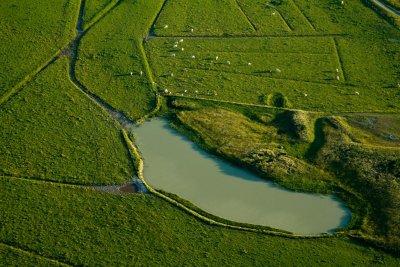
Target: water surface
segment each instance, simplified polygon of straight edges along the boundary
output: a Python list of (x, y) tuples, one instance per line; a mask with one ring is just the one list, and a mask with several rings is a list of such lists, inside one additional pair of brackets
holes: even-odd
[(284, 189), (271, 182), (267, 182), (249, 171), (233, 165), (206, 152), (170, 127), (168, 121), (161, 119), (154, 119), (149, 122), (146, 122), (135, 130), (136, 141), (144, 159), (144, 175), (147, 181), (152, 187), (176, 194), (209, 213), (233, 221), (268, 226), (300, 234), (317, 234), (332, 231), (347, 224), (350, 218), (350, 212), (335, 197), (292, 192)]

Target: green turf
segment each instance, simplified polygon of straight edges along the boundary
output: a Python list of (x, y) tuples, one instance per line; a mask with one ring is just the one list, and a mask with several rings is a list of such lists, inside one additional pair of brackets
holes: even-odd
[(154, 27), (154, 34), (162, 36), (180, 35), (181, 36), (203, 36), (201, 35), (215, 36), (239, 34), (250, 34), (256, 31), (244, 13), (243, 13), (235, 0), (222, 0), (218, 1), (212, 0), (197, 1), (183, 0), (169, 0), (166, 3), (159, 17), (156, 21)]
[(36, 79), (2, 107), (0, 111), (0, 123), (2, 127), (0, 134), (0, 173), (11, 175), (82, 184), (105, 183), (121, 183), (130, 179), (133, 169), (127, 150), (123, 143), (122, 135), (108, 115), (80, 92), (68, 80), (66, 58), (51, 65), (44, 71)]
[(307, 34), (312, 34), (314, 31), (313, 25), (311, 25), (307, 19), (292, 0), (283, 1), (279, 0), (272, 1), (250, 0), (238, 0), (251, 21), (255, 24), (258, 34), (300, 34), (298, 33)]
[[(78, 79), (92, 92), (109, 103), (114, 108), (123, 112), (129, 117), (133, 119), (138, 119), (154, 108), (155, 104), (155, 96), (149, 81), (149, 75), (151, 75), (146, 68), (146, 60), (141, 50), (142, 40), (161, 6), (162, 1), (139, 1), (135, 2), (127, 1), (122, 1), (111, 13), (94, 26), (83, 38), (80, 46), (76, 71)], [(132, 22), (126, 19), (132, 17)]]
[(90, 23), (89, 22), (94, 18), (111, 3), (117, 2), (117, 0), (86, 0), (85, 3), (84, 18), (83, 16), (84, 24)]
[(17, 248), (0, 243), (0, 261), (2, 265), (7, 266), (16, 266), (14, 267), (21, 266), (64, 266), (63, 264), (40, 256)]
[(74, 35), (74, 23), (78, 14), (78, 0), (68, 1), (70, 0), (40, 1), (28, 0), (24, 1), (10, 0), (10, 1), (0, 1), (0, 34), (1, 38), (0, 47), (1, 68), (0, 75), (0, 97), (9, 90), (51, 58), (58, 51), (68, 44), (69, 40)]
[[(399, 121), (400, 101), (400, 64), (400, 31), (362, 1), (346, 0), (343, 6), (339, 0), (225, 0), (221, 1), (153, 0), (57, 0), (50, 3), (8, 0), (0, 3), (0, 57), (2, 64), (0, 75), (0, 182), (1, 213), (0, 226), (0, 265), (51, 265), (53, 258), (72, 265), (239, 265), (243, 266), (288, 265), (372, 265), (383, 263), (389, 266), (399, 266), (399, 260), (375, 248), (379, 246), (399, 254)], [(131, 179), (134, 169), (118, 125), (97, 105), (78, 90), (68, 79), (71, 51), (65, 48), (59, 61), (51, 62), (57, 52), (73, 40), (77, 21), (82, 22), (84, 31), (78, 47), (76, 77), (88, 90), (135, 121), (154, 110), (156, 99), (155, 90), (167, 95), (173, 94), (189, 98), (167, 98), (162, 110), (170, 114), (177, 111), (187, 134), (197, 132), (197, 140), (209, 149), (238, 163), (252, 165), (288, 188), (305, 191), (330, 192), (336, 190), (354, 212), (350, 233), (360, 236), (362, 243), (343, 237), (303, 240), (295, 240), (209, 226), (150, 194), (115, 195), (72, 186), (52, 184), (47, 181), (90, 185), (123, 183)], [(252, 153), (261, 147), (273, 153)], [(285, 111), (278, 107), (308, 110), (312, 113), (297, 110)], [(83, 8), (82, 18), (77, 19), (80, 3)], [(273, 157), (284, 150), (284, 156)], [(317, 176), (325, 179), (309, 179)]]
[[(32, 182), (16, 179), (1, 178), (0, 194), (3, 219), (0, 235), (1, 241), (23, 246), (37, 253), (77, 265), (156, 265), (173, 266), (186, 264), (219, 266), (223, 265), (266, 266), (332, 264), (345, 266), (353, 264), (358, 265), (375, 264), (379, 262), (394, 266), (398, 264), (398, 260), (384, 253), (363, 247), (344, 238), (294, 240), (208, 226), (157, 198), (150, 195), (116, 195), (37, 182)], [(11, 206), (6, 203), (16, 203)]]

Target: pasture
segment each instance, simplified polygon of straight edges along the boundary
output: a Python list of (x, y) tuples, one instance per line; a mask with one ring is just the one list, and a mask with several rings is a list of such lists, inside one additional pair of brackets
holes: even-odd
[[(0, 260), (8, 265), (172, 265), (190, 263), (196, 265), (311, 265), (318, 264), (349, 265), (399, 265), (400, 231), (399, 227), (400, 139), (400, 32), (395, 23), (360, 0), (269, 0), (200, 0), (57, 0), (52, 3), (8, 0), (0, 3), (0, 57), (2, 64), (0, 75), (0, 194), (2, 215), (0, 231)], [(335, 235), (313, 238), (278, 236), (283, 232), (261, 233), (256, 225), (251, 231), (240, 230), (238, 221), (230, 225), (211, 223), (216, 218), (184, 199), (161, 190), (135, 194), (100, 192), (95, 185), (123, 185), (146, 176), (141, 169), (146, 162), (135, 149), (135, 125), (154, 115), (168, 117), (173, 127), (209, 153), (249, 170), (290, 190), (311, 193), (334, 194), (353, 212), (350, 224)], [(387, 0), (394, 7), (397, 1)]]

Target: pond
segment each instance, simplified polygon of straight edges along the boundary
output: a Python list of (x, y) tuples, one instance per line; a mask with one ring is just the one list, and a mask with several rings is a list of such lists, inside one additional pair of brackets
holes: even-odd
[(351, 215), (348, 209), (335, 197), (293, 192), (285, 189), (273, 183), (261, 178), (249, 171), (208, 153), (170, 127), (167, 120), (158, 118), (147, 122), (135, 129), (136, 142), (144, 160), (144, 175), (146, 180), (152, 187), (169, 192), (189, 201), (206, 212), (231, 221), (267, 226), (292, 232), (298, 234), (311, 235), (331, 232), (348, 224)]

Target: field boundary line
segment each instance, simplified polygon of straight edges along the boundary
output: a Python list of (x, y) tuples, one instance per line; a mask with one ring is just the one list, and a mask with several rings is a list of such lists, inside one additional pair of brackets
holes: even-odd
[(293, 32), (295, 30), (293, 26), (290, 24), (289, 23), (285, 17), (283, 16), (281, 12), (274, 7), (273, 7), (274, 9), (279, 15), (281, 19), (290, 31)]
[(49, 60), (48, 60), (37, 68), (34, 71), (27, 75), (20, 81), (9, 90), (0, 97), (0, 107), (3, 105), (15, 95), (19, 93), (22, 89), (28, 85), (43, 71), (53, 63), (56, 62), (60, 55), (62, 51), (60, 48)]
[(240, 12), (245, 18), (250, 25), (253, 31), (255, 32), (259, 31), (258, 30), (256, 26), (252, 21), (251, 19), (250, 21), (250, 18), (245, 12), (242, 7), (242, 6), (239, 2), (239, 0), (234, 0)]
[(296, 2), (294, 1), (296, 0), (290, 0), (299, 12), (300, 12), (307, 22), (314, 32), (315, 30), (316, 32), (316, 29), (314, 25), (312, 24), (310, 20), (304, 13), (300, 8)]
[(202, 221), (207, 223), (211, 225), (220, 226), (226, 228), (251, 232), (261, 233), (271, 235), (278, 236), (295, 239), (307, 239), (328, 238), (340, 235), (340, 233), (331, 234), (309, 235), (300, 235), (289, 233), (258, 228), (253, 228), (244, 226), (234, 225), (226, 223), (219, 222), (213, 219), (207, 217), (197, 212), (178, 201), (156, 190), (147, 183), (145, 179), (143, 171), (144, 169), (144, 164), (143, 159), (138, 149), (134, 143), (130, 139), (124, 130), (124, 135), (127, 145), (130, 149), (133, 158), (137, 159), (135, 162), (138, 177), (150, 193), (158, 197), (163, 199), (184, 211), (192, 215)]
[[(187, 70), (198, 71), (214, 72), (219, 73), (223, 73), (239, 75), (249, 76), (271, 80), (285, 81), (292, 82), (308, 83), (309, 84), (327, 85), (335, 87), (347, 86), (351, 86), (351, 85), (344, 84), (340, 84), (328, 83), (313, 81), (301, 80), (282, 78), (270, 77), (249, 73), (244, 73), (236, 72), (232, 71), (214, 70), (203, 68), (198, 68), (186, 67)], [(352, 86), (358, 88), (360, 86)]]
[[(110, 3), (100, 11), (99, 11), (93, 19), (88, 22), (88, 24), (83, 26), (82, 30), (85, 34), (87, 32), (94, 26), (108, 15), (116, 8), (118, 7), (123, 0), (117, 0)], [(83, 23), (83, 16), (82, 18), (81, 17)]]
[(41, 183), (48, 184), (58, 185), (73, 188), (86, 189), (91, 188), (95, 186), (106, 186), (115, 185), (113, 184), (94, 184), (96, 183), (90, 184), (84, 184), (69, 182), (59, 181), (52, 179), (48, 179), (36, 177), (30, 176), (32, 177), (24, 176), (20, 176), (12, 174), (8, 174), (0, 173), (0, 177), (4, 177), (8, 179), (12, 179), (29, 181), (29, 182), (41, 184)]
[(40, 258), (45, 259), (53, 263), (63, 266), (75, 266), (71, 263), (65, 262), (60, 260), (60, 259), (48, 257), (40, 254), (37, 252), (33, 250), (29, 249), (14, 245), (9, 244), (8, 242), (0, 241), (1, 244), (12, 249), (21, 253)]
[[(316, 56), (320, 55), (327, 56), (332, 55), (332, 53), (321, 53), (303, 52), (272, 52), (264, 51), (266, 52), (258, 51), (249, 51), (251, 50), (245, 51), (231, 51), (211, 50), (206, 50), (208, 51), (204, 51), (204, 53), (216, 53), (227, 54), (231, 53), (244, 54), (258, 54), (256, 55), (263, 54), (293, 54), (298, 55), (296, 54), (305, 55), (312, 55)], [(161, 56), (164, 57), (168, 57), (166, 56)]]
[(166, 97), (170, 97), (179, 98), (189, 99), (199, 101), (207, 101), (211, 102), (229, 104), (245, 106), (250, 107), (254, 107), (270, 109), (288, 111), (298, 111), (310, 113), (321, 114), (326, 114), (325, 112), (297, 109), (287, 108), (283, 108), (267, 105), (249, 103), (233, 101), (216, 99), (211, 98), (201, 97), (185, 96), (174, 94), (170, 94), (172, 95), (166, 95)]
[(155, 25), (164, 9), (168, 2), (168, 0), (164, 0), (164, 1), (156, 15), (147, 32), (147, 36), (155, 36), (154, 33), (155, 29)]
[(239, 34), (231, 35), (227, 36), (221, 35), (153, 35), (152, 38), (176, 38), (197, 39), (240, 39), (263, 38), (301, 38), (334, 37), (345, 37), (350, 35), (347, 33), (312, 33), (308, 34), (300, 33), (290, 33), (288, 34), (263, 34), (259, 35)]
[(363, 112), (332, 112), (318, 111), (298, 109), (288, 108), (282, 108), (273, 106), (258, 104), (249, 103), (232, 101), (226, 100), (216, 99), (203, 97), (185, 96), (174, 94), (169, 95), (165, 95), (165, 97), (177, 98), (181, 98), (193, 100), (198, 101), (207, 101), (211, 102), (228, 104), (246, 106), (250, 107), (254, 107), (270, 109), (286, 111), (297, 111), (309, 113), (320, 114), (324, 116), (335, 115), (339, 116), (352, 115), (398, 115), (398, 112), (369, 112), (371, 111)]
[(385, 10), (386, 11), (397, 17), (400, 17), (400, 10), (382, 1), (376, 0), (368, 0), (371, 2), (376, 6), (380, 8)]
[(344, 81), (347, 81), (348, 79), (347, 75), (344, 69), (344, 63), (342, 57), (343, 59), (343, 57), (340, 51), (337, 39), (333, 37), (332, 38), (335, 50), (335, 55), (338, 61), (340, 71), (343, 77)]

